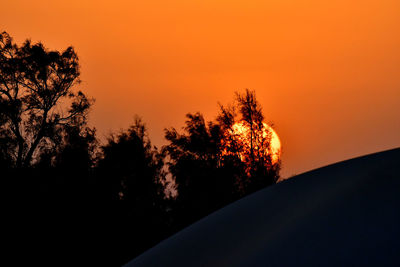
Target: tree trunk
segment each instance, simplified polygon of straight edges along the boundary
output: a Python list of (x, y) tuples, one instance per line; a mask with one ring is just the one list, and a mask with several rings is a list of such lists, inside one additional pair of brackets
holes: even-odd
[(23, 163), (23, 167), (28, 167), (32, 159), (34, 153), (44, 134), (44, 130), (46, 126), (46, 122), (48, 113), (47, 109), (46, 111), (44, 111), (42, 123), (41, 127), (38, 133), (27, 154)]

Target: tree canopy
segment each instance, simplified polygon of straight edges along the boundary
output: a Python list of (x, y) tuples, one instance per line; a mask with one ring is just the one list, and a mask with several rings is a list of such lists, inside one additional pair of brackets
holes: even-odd
[[(257, 101), (254, 91), (247, 90), (243, 94), (237, 92), (235, 102), (227, 107), (220, 105), (220, 113), (214, 122), (205, 122), (204, 118), (201, 113), (187, 114), (183, 133), (179, 133), (175, 128), (167, 129), (164, 136), (170, 143), (163, 148), (169, 158), (168, 167), (176, 186), (177, 194), (177, 204), (182, 216), (181, 220), (187, 223), (207, 214), (239, 198), (276, 182), (279, 177), (280, 161), (273, 162), (271, 158), (271, 134), (264, 121), (264, 116), (260, 105)], [(248, 127), (246, 131), (237, 132), (237, 127)]]
[(86, 123), (86, 116), (92, 102), (82, 91), (74, 91), (73, 87), (80, 83), (79, 59), (72, 46), (61, 52), (46, 49), (42, 43), (32, 44), (30, 40), (25, 41), (21, 47), (15, 44), (8, 33), (4, 32), (0, 34), (0, 139), (2, 144), (2, 153), (9, 155), (4, 159), (18, 167), (26, 167), (30, 165), (34, 156), (39, 154), (46, 149), (53, 147), (61, 140), (66, 126), (73, 126), (80, 127)]
[(261, 106), (257, 100), (255, 92), (248, 89), (243, 93), (236, 92), (235, 102), (227, 107), (220, 105), (220, 113), (217, 119), (224, 131), (223, 144), (224, 155), (234, 156), (240, 158), (245, 167), (245, 177), (241, 181), (241, 189), (244, 194), (250, 193), (272, 184), (276, 183), (279, 177), (280, 163), (280, 159), (274, 161), (271, 146), (271, 142), (272, 134), (271, 130), (264, 121), (265, 118)]
[[(104, 265), (103, 259), (108, 259), (112, 265), (120, 266), (168, 236), (216, 210), (246, 195), (276, 182), (279, 175), (280, 162), (271, 159), (271, 134), (264, 121), (264, 115), (254, 91), (247, 90), (243, 93), (236, 93), (234, 102), (226, 106), (220, 105), (220, 110), (215, 120), (207, 122), (200, 112), (186, 114), (185, 128), (179, 131), (174, 128), (164, 130), (167, 144), (160, 149), (152, 145), (144, 122), (138, 116), (128, 129), (112, 134), (102, 142), (97, 139), (96, 129), (88, 126), (88, 113), (94, 101), (77, 88), (80, 83), (80, 70), (79, 59), (73, 47), (69, 47), (62, 51), (49, 50), (41, 43), (33, 43), (28, 39), (20, 46), (15, 43), (8, 33), (0, 33), (0, 167), (5, 178), (0, 180), (5, 191), (15, 194), (24, 204), (17, 209), (20, 216), (19, 221), (37, 220), (40, 237), (52, 244), (53, 233), (48, 230), (48, 223), (58, 219), (59, 223), (68, 222), (77, 223), (81, 232), (65, 233), (60, 240), (80, 240), (76, 246), (84, 252), (90, 264)], [(57, 249), (57, 253), (65, 258), (69, 257), (70, 250)], [(91, 256), (86, 253), (89, 246), (97, 253)], [(11, 185), (3, 185), (8, 181), (16, 181)], [(104, 237), (109, 237), (112, 242), (106, 242)]]

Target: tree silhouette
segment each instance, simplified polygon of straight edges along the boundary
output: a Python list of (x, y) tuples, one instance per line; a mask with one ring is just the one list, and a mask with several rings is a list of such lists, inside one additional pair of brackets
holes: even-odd
[(60, 144), (58, 148), (54, 159), (53, 166), (64, 170), (69, 169), (75, 169), (80, 170), (85, 172), (85, 173), (93, 167), (96, 155), (97, 147), (96, 131), (94, 128), (84, 127), (74, 125), (65, 127), (63, 138), (63, 143)]
[(136, 118), (134, 124), (127, 130), (109, 137), (107, 143), (101, 147), (102, 155), (99, 160), (96, 175), (100, 189), (100, 201), (107, 203), (111, 206), (110, 213), (118, 223), (115, 227), (116, 240), (114, 246), (118, 246), (118, 252), (126, 262), (145, 249), (149, 248), (165, 237), (166, 225), (168, 221), (166, 213), (165, 195), (164, 191), (166, 187), (164, 165), (164, 155), (151, 145), (145, 125), (140, 119)]
[[(264, 122), (264, 116), (254, 91), (247, 90), (243, 93), (236, 93), (235, 103), (226, 107), (220, 105), (220, 111), (215, 121), (206, 122), (201, 113), (187, 114), (185, 125), (181, 133), (173, 128), (165, 130), (165, 137), (168, 143), (160, 150), (152, 146), (144, 123), (138, 117), (127, 130), (111, 135), (101, 147), (96, 137), (96, 130), (88, 126), (87, 115), (93, 101), (80, 91), (74, 91), (75, 86), (80, 83), (79, 60), (73, 48), (69, 47), (63, 51), (50, 51), (41, 43), (32, 44), (28, 39), (19, 47), (7, 33), (3, 31), (0, 35), (0, 167), (2, 171), (1, 187), (11, 194), (8, 199), (18, 198), (23, 204), (17, 209), (20, 217), (8, 216), (24, 222), (31, 216), (38, 224), (27, 232), (36, 232), (50, 244), (61, 244), (65, 240), (80, 240), (74, 247), (83, 252), (90, 263), (114, 265), (120, 266), (176, 231), (241, 197), (276, 182), (279, 175), (280, 162), (273, 161), (271, 157), (271, 134)], [(77, 226), (71, 233), (57, 233), (58, 242), (53, 240), (53, 231), (49, 230), (50, 222), (58, 222), (54, 225), (57, 229), (64, 223)], [(175, 198), (168, 198), (169, 177), (177, 194)], [(60, 250), (55, 246), (63, 259), (71, 250)], [(51, 251), (52, 245), (44, 245), (41, 250)], [(87, 254), (87, 247), (93, 248), (96, 254)], [(72, 259), (78, 255), (76, 251)]]
[(152, 147), (145, 125), (140, 118), (136, 118), (134, 124), (126, 131), (109, 137), (107, 144), (101, 147), (102, 153), (102, 157), (99, 161), (98, 168), (102, 171), (106, 172), (111, 171), (113, 175), (109, 175), (113, 185), (113, 192), (110, 192), (110, 198), (116, 200), (124, 200), (133, 203), (138, 199), (146, 200), (146, 204), (153, 205), (151, 199), (164, 198), (164, 191), (165, 174), (162, 168), (164, 163), (164, 158), (163, 154), (158, 152), (157, 149)]
[(245, 175), (238, 181), (241, 193), (245, 195), (258, 190), (266, 186), (276, 183), (279, 177), (280, 164), (279, 160), (275, 162), (272, 160), (271, 139), (272, 134), (271, 131), (264, 122), (264, 116), (260, 105), (256, 98), (255, 91), (251, 91), (248, 89), (243, 93), (237, 92), (234, 104), (226, 108), (220, 104), (220, 113), (216, 119), (224, 129), (223, 144), (224, 155), (238, 156), (245, 166)]
[(222, 131), (218, 124), (210, 122), (206, 123), (203, 117), (199, 112), (195, 114), (187, 114), (186, 126), (184, 128), (184, 133), (180, 134), (173, 128), (166, 131), (166, 139), (171, 143), (164, 148), (170, 159), (168, 166), (176, 185), (176, 189), (178, 193), (176, 200), (176, 205), (177, 219), (181, 225), (185, 225), (194, 221), (223, 206), (232, 201), (235, 190), (235, 175), (231, 168), (226, 168), (228, 165), (223, 162), (221, 156), (221, 139)]
[(168, 167), (176, 186), (177, 193), (176, 202), (177, 220), (182, 224), (188, 224), (237, 199), (276, 182), (279, 176), (279, 162), (273, 162), (271, 158), (271, 132), (263, 122), (264, 118), (260, 104), (256, 101), (255, 91), (246, 90), (244, 94), (237, 93), (235, 103), (226, 107), (220, 105), (220, 112), (215, 122), (206, 123), (201, 113), (188, 114), (183, 133), (179, 133), (173, 128), (166, 130), (165, 137), (170, 143), (163, 148), (169, 158)]
[(68, 126), (73, 125), (80, 121), (85, 121), (87, 113), (92, 103), (81, 91), (75, 92), (71, 89), (80, 82), (78, 57), (73, 48), (69, 47), (63, 51), (50, 51), (41, 43), (32, 44), (30, 40), (26, 40), (21, 47), (15, 44), (8, 33), (4, 32), (0, 34), (0, 139), (4, 147), (1, 151), (9, 156), (6, 160), (11, 161), (15, 167), (28, 167), (39, 150), (51, 149), (60, 140), (62, 131)]

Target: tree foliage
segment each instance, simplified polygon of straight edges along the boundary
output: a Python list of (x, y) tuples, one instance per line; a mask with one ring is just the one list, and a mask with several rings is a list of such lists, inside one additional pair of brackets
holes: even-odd
[(136, 118), (135, 122), (127, 131), (123, 131), (116, 135), (111, 135), (108, 139), (107, 143), (101, 147), (102, 156), (98, 164), (98, 168), (109, 177), (112, 190), (109, 197), (116, 200), (122, 200), (134, 203), (138, 200), (143, 200), (148, 205), (154, 205), (153, 201), (160, 198), (164, 198), (163, 186), (165, 182), (165, 173), (163, 169), (164, 161), (164, 156), (156, 148), (152, 147), (145, 125), (140, 118)]
[(221, 160), (221, 136), (222, 132), (219, 125), (211, 122), (206, 123), (203, 117), (200, 113), (186, 115), (187, 119), (185, 123), (184, 133), (180, 134), (173, 128), (165, 131), (165, 136), (169, 143), (164, 149), (169, 157), (169, 170), (175, 182), (177, 193), (177, 203), (178, 215), (183, 223), (189, 223), (225, 205), (231, 201), (234, 190), (234, 177), (233, 173), (227, 173)]
[(243, 93), (236, 92), (236, 96), (234, 104), (227, 107), (220, 105), (220, 113), (216, 119), (224, 130), (223, 140), (222, 140), (224, 155), (239, 157), (245, 168), (245, 175), (239, 182), (240, 186), (240, 190), (243, 194), (247, 194), (269, 185), (276, 183), (279, 177), (280, 161), (273, 161), (273, 156), (271, 146), (271, 142), (272, 132), (264, 121), (264, 117), (261, 106), (257, 100), (255, 92), (248, 89)]
[[(61, 222), (77, 223), (82, 233), (64, 234), (64, 240), (70, 239), (87, 255), (88, 263), (105, 264), (103, 260), (108, 257), (111, 264), (120, 266), (173, 233), (216, 210), (246, 195), (276, 182), (279, 175), (280, 162), (271, 159), (271, 133), (265, 123), (263, 113), (254, 91), (247, 90), (243, 93), (236, 93), (235, 102), (227, 106), (220, 105), (220, 111), (215, 121), (206, 121), (201, 113), (187, 114), (184, 128), (180, 132), (174, 128), (165, 129), (165, 137), (168, 143), (160, 150), (152, 146), (145, 124), (138, 116), (129, 128), (109, 137), (102, 146), (98, 142), (95, 129), (88, 126), (88, 113), (93, 102), (82, 92), (74, 89), (80, 82), (80, 70), (78, 57), (72, 46), (60, 52), (47, 49), (42, 43), (34, 43), (27, 39), (21, 46), (14, 43), (8, 33), (0, 33), (0, 166), (4, 178), (0, 182), (15, 181), (12, 185), (1, 186), (12, 195), (9, 199), (19, 198), (24, 203), (18, 211), (23, 222), (33, 218), (37, 219), (39, 227), (40, 238), (51, 238), (54, 233), (47, 228), (56, 217)], [(95, 254), (88, 256), (87, 247), (94, 248)], [(64, 259), (69, 256), (70, 250), (65, 250)], [(170, 197), (172, 189), (176, 193), (174, 198)]]
[(137, 254), (150, 247), (165, 236), (166, 227), (168, 223), (165, 190), (166, 185), (164, 165), (164, 155), (151, 145), (145, 125), (140, 119), (136, 118), (134, 124), (124, 131), (109, 137), (106, 144), (101, 147), (101, 157), (97, 165), (96, 176), (100, 189), (100, 201), (111, 205), (111, 213), (119, 224), (115, 232), (119, 253), (124, 256), (128, 255), (124, 262), (130, 260), (132, 253)]
[(42, 43), (32, 44), (30, 40), (25, 41), (21, 47), (15, 44), (8, 33), (4, 32), (0, 34), (0, 139), (3, 145), (1, 151), (6, 151), (8, 156), (7, 160), (13, 163), (17, 167), (25, 167), (30, 166), (32, 159), (42, 151), (53, 147), (60, 142), (65, 127), (85, 124), (87, 117), (87, 113), (92, 103), (82, 91), (75, 92), (71, 89), (80, 82), (79, 59), (73, 48), (69, 47), (61, 52), (47, 50)]
[(220, 113), (215, 122), (206, 123), (203, 116), (199, 113), (185, 115), (187, 119), (182, 134), (173, 128), (165, 131), (165, 137), (170, 143), (163, 148), (169, 158), (168, 167), (176, 186), (178, 211), (181, 215), (181, 220), (187, 223), (207, 214), (239, 198), (276, 182), (279, 176), (279, 162), (273, 162), (271, 158), (271, 133), (264, 122), (264, 116), (260, 105), (256, 99), (255, 92), (246, 89), (244, 94), (237, 93), (235, 103), (226, 107), (220, 105)]

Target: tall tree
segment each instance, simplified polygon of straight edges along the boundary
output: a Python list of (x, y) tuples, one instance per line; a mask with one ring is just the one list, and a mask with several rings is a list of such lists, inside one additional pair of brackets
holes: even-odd
[(101, 148), (102, 154), (97, 167), (97, 178), (100, 186), (101, 202), (107, 204), (112, 207), (108, 212), (116, 223), (115, 228), (115, 242), (114, 246), (118, 246), (118, 252), (125, 262), (145, 249), (149, 248), (165, 236), (167, 222), (165, 200), (165, 186), (164, 155), (151, 145), (145, 124), (137, 117), (134, 123), (130, 128), (115, 135), (110, 136), (106, 144)]
[(225, 155), (234, 155), (239, 157), (245, 166), (245, 171), (246, 175), (242, 177), (239, 182), (242, 193), (247, 194), (269, 185), (276, 183), (279, 177), (280, 164), (279, 160), (274, 162), (272, 159), (271, 146), (271, 141), (272, 133), (270, 129), (264, 121), (264, 117), (260, 103), (257, 101), (255, 91), (246, 89), (244, 93), (236, 92), (236, 96), (234, 104), (226, 108), (220, 104), (220, 113), (217, 119), (220, 124), (225, 130), (224, 138), (222, 142), (224, 147)]
[(163, 169), (164, 157), (157, 149), (152, 146), (145, 125), (140, 118), (136, 118), (134, 123), (127, 131), (123, 131), (116, 135), (111, 135), (108, 139), (107, 144), (101, 147), (102, 153), (102, 157), (99, 161), (98, 166), (102, 173), (107, 173), (108, 178), (112, 184), (113, 191), (109, 195), (110, 199), (127, 201), (137, 205), (136, 200), (139, 199), (148, 205), (153, 206), (152, 202), (164, 198), (164, 190), (165, 174)]
[(7, 152), (15, 167), (28, 167), (39, 150), (51, 147), (61, 138), (61, 134), (66, 126), (74, 125), (79, 121), (85, 121), (89, 109), (92, 103), (82, 91), (74, 92), (72, 88), (80, 82), (79, 59), (72, 46), (61, 52), (47, 50), (42, 43), (32, 44), (30, 40), (26, 40), (21, 47), (15, 44), (8, 33), (4, 32), (0, 34), (0, 140), (5, 143)]
[(235, 190), (234, 172), (231, 172), (232, 168), (226, 168), (227, 164), (221, 160), (221, 138), (222, 130), (218, 124), (210, 122), (206, 123), (201, 113), (189, 114), (186, 117), (184, 132), (180, 133), (174, 128), (166, 130), (165, 138), (170, 142), (164, 148), (169, 158), (168, 168), (174, 180), (177, 192), (176, 202), (177, 206), (177, 219), (181, 226), (190, 223), (227, 204), (232, 201)]
[(200, 113), (186, 115), (187, 119), (182, 134), (173, 128), (166, 130), (165, 136), (169, 144), (163, 147), (169, 158), (168, 167), (176, 186), (177, 194), (176, 200), (179, 220), (184, 223), (189, 223), (239, 198), (276, 182), (279, 175), (279, 162), (271, 162), (271, 133), (265, 123), (261, 107), (257, 100), (254, 91), (247, 90), (243, 93), (237, 93), (234, 104), (225, 107), (220, 104), (220, 112), (215, 122), (206, 122)]
[(257, 139), (257, 135), (263, 132), (264, 127), (263, 122), (264, 118), (261, 107), (256, 99), (255, 92), (248, 89), (247, 88), (244, 94), (236, 93), (237, 102), (241, 117), (240, 120), (242, 122), (249, 128), (249, 137), (248, 137), (250, 144), (250, 158), (253, 164), (255, 158), (255, 148)]

